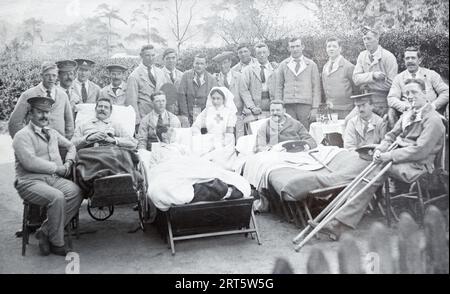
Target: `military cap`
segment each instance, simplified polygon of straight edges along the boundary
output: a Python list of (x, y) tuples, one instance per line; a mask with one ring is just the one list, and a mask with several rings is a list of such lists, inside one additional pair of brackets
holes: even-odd
[(362, 29), (362, 33), (365, 35), (369, 32), (371, 32), (378, 36), (379, 34), (379, 32), (373, 28), (368, 26), (364, 26)]
[(230, 59), (230, 60), (234, 57), (234, 53), (230, 51), (225, 51), (215, 56), (212, 60), (219, 63), (226, 59)]
[(309, 149), (309, 145), (306, 141), (298, 140), (299, 141), (296, 140), (292, 141), (288, 141), (286, 142), (281, 144), (281, 145), (286, 151), (287, 152), (292, 153), (301, 152)]
[(371, 161), (372, 161), (374, 152), (377, 145), (375, 144), (368, 144), (370, 145), (365, 145), (354, 150), (359, 153), (359, 157), (364, 160)]
[(57, 61), (56, 63), (58, 67), (58, 70), (61, 71), (66, 72), (75, 70), (77, 66), (77, 62), (76, 62), (73, 60), (60, 60), (62, 61)]
[(51, 62), (44, 62), (41, 66), (41, 72), (42, 74), (51, 69), (57, 69), (57, 65), (55, 63)]
[(94, 61), (87, 59), (75, 59), (75, 60), (77, 63), (79, 68), (84, 68), (91, 69), (91, 68), (95, 63)]
[(127, 69), (127, 68), (121, 65), (117, 64), (109, 64), (111, 65), (107, 65), (106, 68), (110, 71), (117, 70), (122, 71), (126, 71)]
[(351, 99), (357, 99), (372, 98), (372, 95), (375, 93), (366, 93), (362, 94), (350, 96)]
[(30, 97), (27, 101), (30, 105), (31, 107), (36, 108), (43, 111), (50, 111), (54, 102), (54, 100), (50, 98), (44, 97)]

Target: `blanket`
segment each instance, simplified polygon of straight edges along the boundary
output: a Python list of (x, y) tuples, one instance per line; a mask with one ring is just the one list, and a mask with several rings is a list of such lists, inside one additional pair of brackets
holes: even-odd
[(142, 180), (140, 173), (136, 169), (139, 159), (135, 151), (115, 146), (98, 146), (100, 147), (85, 148), (78, 151), (76, 163), (76, 182), (84, 192), (86, 197), (92, 196), (93, 192), (93, 184), (96, 179), (108, 176), (128, 173), (132, 175), (135, 186)]
[(218, 179), (229, 185), (235, 186), (242, 193), (244, 197), (250, 197), (250, 186), (247, 180), (235, 173), (218, 167), (213, 163), (197, 156), (176, 156), (149, 169), (145, 162), (149, 157), (149, 152), (145, 150), (139, 150), (139, 154), (146, 170), (148, 183), (148, 196), (155, 206), (162, 211), (167, 211), (172, 205), (180, 205), (190, 203), (194, 197), (194, 184), (207, 182)]
[[(300, 152), (294, 153), (274, 151), (277, 149), (271, 149), (273, 150), (258, 153), (251, 156), (247, 159), (243, 168), (243, 175), (249, 182), (253, 186), (259, 191), (261, 191), (268, 188), (268, 179), (271, 172), (278, 169), (288, 167), (299, 170), (308, 171), (314, 171), (324, 168), (323, 165), (306, 152)], [(322, 163), (327, 164), (340, 152), (345, 150), (334, 146), (326, 146), (320, 145), (311, 151), (316, 151), (313, 155)]]

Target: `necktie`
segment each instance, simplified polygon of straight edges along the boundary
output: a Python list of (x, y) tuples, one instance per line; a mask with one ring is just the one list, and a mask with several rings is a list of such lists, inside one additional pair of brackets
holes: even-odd
[(149, 67), (148, 70), (148, 75), (150, 80), (152, 84), (156, 86), (156, 80), (154, 76), (151, 71), (151, 67)]
[(364, 125), (363, 134), (365, 138), (368, 130), (369, 123), (368, 121), (364, 121)]
[(332, 61), (330, 61), (330, 64), (328, 70), (328, 74), (330, 74), (333, 68), (334, 62)]
[(87, 99), (88, 95), (87, 94), (87, 90), (85, 86), (85, 83), (82, 83), (82, 86), (81, 91), (83, 103), (85, 103)]
[(66, 93), (70, 101), (70, 93), (68, 88), (66, 91)]
[(198, 87), (202, 86), (201, 85), (200, 77), (197, 75), (196, 76), (196, 82)]
[(42, 132), (46, 138), (48, 142), (49, 140), (50, 142), (50, 137), (49, 130), (46, 128), (42, 128)]
[(369, 54), (369, 59), (372, 64), (374, 60), (374, 58), (373, 54)]
[(173, 84), (175, 81), (174, 76), (172, 71), (171, 73), (170, 71), (170, 78)]
[(416, 77), (416, 73), (412, 73), (412, 78), (415, 79)]
[(263, 65), (259, 66), (261, 67), (260, 76), (262, 84), (263, 83), (267, 82), (266, 81), (265, 74), (265, 70), (264, 72), (265, 66)]
[(224, 75), (224, 83), (225, 87), (229, 89), (230, 87), (228, 80), (226, 75)]
[(117, 95), (117, 89), (120, 87), (113, 87), (112, 89), (115, 95)]
[(300, 60), (295, 60), (296, 64), (295, 71), (296, 75), (300, 69)]
[(45, 92), (47, 93), (47, 97), (50, 98), (51, 98), (51, 92), (52, 91), (48, 90)]
[(163, 121), (162, 114), (159, 114), (157, 124), (157, 126), (163, 126), (164, 125)]

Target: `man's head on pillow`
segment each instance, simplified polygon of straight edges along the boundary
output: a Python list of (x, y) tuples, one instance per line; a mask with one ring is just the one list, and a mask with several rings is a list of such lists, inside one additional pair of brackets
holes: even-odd
[(169, 144), (173, 141), (174, 129), (170, 127), (164, 125), (162, 126), (157, 126), (156, 130), (156, 134), (160, 142), (166, 143)]
[(109, 99), (105, 98), (101, 98), (97, 100), (95, 110), (97, 119), (102, 120), (102, 121), (107, 119), (111, 116), (112, 110), (112, 103)]

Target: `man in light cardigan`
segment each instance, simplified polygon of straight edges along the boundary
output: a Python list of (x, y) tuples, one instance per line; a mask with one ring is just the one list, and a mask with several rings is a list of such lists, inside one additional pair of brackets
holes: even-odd
[(321, 100), (321, 93), (320, 76), (318, 68), (315, 62), (303, 56), (303, 51), (304, 47), (300, 38), (296, 37), (289, 40), (289, 49), (291, 56), (280, 63), (276, 73), (276, 77), (275, 98), (284, 101), (287, 113), (300, 122), (309, 130), (310, 118), (312, 114), (316, 112)]

